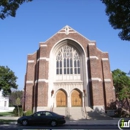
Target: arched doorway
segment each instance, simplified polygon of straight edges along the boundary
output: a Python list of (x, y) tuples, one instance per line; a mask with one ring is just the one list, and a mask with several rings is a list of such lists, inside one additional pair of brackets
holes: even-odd
[(62, 90), (59, 90), (56, 97), (56, 101), (57, 107), (66, 107), (67, 105), (67, 97), (66, 93)]
[(77, 90), (73, 90), (71, 96), (71, 103), (72, 107), (81, 107), (82, 105), (82, 93)]

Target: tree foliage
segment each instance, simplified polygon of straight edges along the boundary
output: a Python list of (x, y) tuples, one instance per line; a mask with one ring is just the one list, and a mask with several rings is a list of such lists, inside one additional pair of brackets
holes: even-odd
[(119, 35), (119, 37), (123, 40), (125, 40), (130, 41), (130, 0), (101, 0), (103, 4), (104, 3), (106, 6), (106, 14), (108, 15), (109, 19), (109, 21), (111, 25), (114, 29), (121, 29), (121, 30), (118, 35)]
[(17, 78), (12, 70), (11, 71), (9, 67), (8, 69), (7, 65), (6, 67), (2, 66), (0, 66), (0, 89), (4, 90), (3, 91), (3, 95), (5, 96), (10, 94), (11, 92), (11, 90), (12, 88), (17, 89), (18, 85), (16, 83)]
[(117, 96), (118, 94), (118, 98), (122, 99), (127, 97), (130, 98), (130, 77), (127, 76), (126, 73), (118, 69), (117, 69), (113, 71), (112, 72), (113, 80), (115, 89), (116, 91)]
[(15, 17), (17, 9), (19, 8), (19, 6), (25, 2), (29, 2), (33, 0), (0, 0), (0, 18), (3, 19), (10, 15), (10, 16)]
[(16, 99), (16, 103), (18, 110), (18, 116), (20, 116), (20, 113), (19, 106), (21, 103), (21, 101), (19, 97)]
[(128, 113), (129, 115), (130, 113), (130, 77), (126, 75), (126, 73), (118, 69), (113, 71), (112, 72), (113, 81), (117, 97), (118, 98), (120, 103), (121, 103), (121, 111), (124, 111)]
[(17, 107), (19, 105), (21, 105), (21, 101), (19, 97), (16, 99), (16, 103)]
[(12, 91), (9, 97), (9, 102), (11, 107), (12, 106), (17, 105), (16, 103), (16, 99), (19, 98), (20, 100), (20, 104), (18, 104), (18, 105), (22, 105), (23, 91), (19, 90), (15, 91)]

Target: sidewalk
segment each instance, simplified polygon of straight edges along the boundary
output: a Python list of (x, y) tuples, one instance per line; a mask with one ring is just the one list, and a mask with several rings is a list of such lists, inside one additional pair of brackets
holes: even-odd
[[(118, 123), (118, 122), (120, 118), (115, 119), (117, 118), (110, 120), (93, 120), (89, 119), (79, 120), (66, 120), (65, 126), (66, 125), (116, 125), (117, 127)], [(10, 124), (17, 124), (17, 120), (18, 118), (20, 117), (0, 117), (0, 119), (9, 120), (16, 120), (15, 122), (10, 122)]]

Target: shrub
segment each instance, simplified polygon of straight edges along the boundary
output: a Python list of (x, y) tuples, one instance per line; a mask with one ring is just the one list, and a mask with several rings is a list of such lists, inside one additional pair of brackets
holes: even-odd
[(23, 111), (21, 107), (19, 107), (19, 111), (18, 112), (18, 107), (15, 107), (15, 109), (13, 111), (14, 116), (22, 116), (23, 115)]
[(29, 110), (25, 112), (25, 115), (28, 116), (33, 114), (32, 110)]

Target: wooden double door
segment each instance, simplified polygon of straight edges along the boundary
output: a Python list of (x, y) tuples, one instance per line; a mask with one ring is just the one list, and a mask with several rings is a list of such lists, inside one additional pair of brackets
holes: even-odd
[(71, 106), (74, 107), (81, 107), (82, 105), (82, 93), (77, 90), (73, 90), (72, 94), (71, 95)]
[[(71, 106), (74, 107), (81, 107), (82, 105), (82, 93), (77, 90), (73, 90), (71, 96), (71, 100), (70, 98), (71, 102)], [(57, 107), (67, 107), (67, 97), (66, 93), (62, 90), (59, 90), (56, 97), (56, 101)]]
[(56, 99), (57, 107), (66, 107), (67, 105), (67, 97), (66, 93), (62, 90), (59, 90), (57, 94)]

